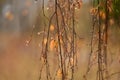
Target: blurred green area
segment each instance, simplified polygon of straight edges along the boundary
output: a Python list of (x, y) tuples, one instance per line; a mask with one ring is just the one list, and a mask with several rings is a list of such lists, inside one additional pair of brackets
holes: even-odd
[(1, 12), (3, 4), (6, 0), (0, 0), (0, 15), (1, 13)]
[(116, 21), (118, 22), (116, 23), (120, 25), (120, 0), (113, 0), (113, 16)]
[(0, 0), (0, 4), (4, 4), (2, 3), (6, 1), (7, 0)]
[[(111, 11), (109, 16), (111, 17), (109, 18), (113, 18), (114, 19), (116, 24), (118, 24), (117, 28), (118, 26), (119, 28), (120, 22), (120, 0), (109, 0), (110, 5), (109, 3), (108, 7), (111, 8), (112, 13)], [(98, 6), (98, 0), (94, 0), (95, 7), (96, 6)], [(104, 0), (100, 0), (103, 2), (104, 4)], [(103, 8), (104, 8), (104, 7), (103, 6)]]

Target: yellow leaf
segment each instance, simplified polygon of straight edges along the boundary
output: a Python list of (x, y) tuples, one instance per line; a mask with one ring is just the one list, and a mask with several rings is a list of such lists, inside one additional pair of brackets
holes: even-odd
[(102, 17), (103, 11), (100, 11), (99, 15), (100, 13), (100, 17), (101, 15)]
[(11, 21), (14, 19), (14, 15), (12, 14), (13, 13), (9, 11), (5, 13), (5, 18)]
[(101, 16), (101, 17), (104, 21), (106, 18), (106, 14), (103, 12)]
[(62, 76), (62, 70), (60, 69), (58, 69), (57, 73), (57, 77), (61, 78)]
[(114, 20), (112, 19), (109, 20), (110, 25), (113, 25), (114, 24)]
[(95, 15), (97, 11), (97, 9), (95, 8), (91, 8), (90, 11), (91, 15)]
[(48, 43), (47, 42), (47, 38), (44, 39), (44, 44)]
[(74, 62), (73, 58), (70, 58), (70, 63), (73, 67), (74, 64)]
[(53, 51), (53, 50), (56, 46), (56, 42), (53, 38), (50, 43), (50, 50)]
[(60, 43), (62, 44), (63, 43), (62, 36), (60, 36)]

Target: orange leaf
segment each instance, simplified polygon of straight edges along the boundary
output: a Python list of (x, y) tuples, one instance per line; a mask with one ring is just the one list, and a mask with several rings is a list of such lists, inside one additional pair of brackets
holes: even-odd
[(113, 25), (114, 24), (114, 20), (112, 19), (109, 20), (110, 25)]
[(51, 25), (50, 27), (50, 31), (54, 31), (55, 28), (54, 25)]
[(48, 43), (47, 42), (47, 38), (44, 39), (44, 44)]
[(103, 12), (101, 16), (101, 17), (104, 21), (106, 18), (106, 14)]
[(61, 78), (62, 76), (62, 70), (60, 69), (58, 69), (57, 73), (57, 77)]
[(5, 18), (9, 20), (10, 21), (12, 21), (14, 18), (14, 14), (13, 16), (12, 12), (9, 11), (5, 13)]
[(53, 38), (53, 40), (51, 40), (50, 45), (50, 50), (52, 51), (56, 46), (56, 42)]

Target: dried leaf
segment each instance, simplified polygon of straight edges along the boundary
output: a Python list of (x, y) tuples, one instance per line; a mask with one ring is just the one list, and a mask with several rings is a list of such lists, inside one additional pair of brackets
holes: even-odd
[(44, 43), (46, 46), (47, 40), (47, 38), (44, 39)]
[(57, 73), (57, 77), (60, 78), (62, 77), (62, 70), (60, 69), (58, 69)]
[(9, 11), (5, 13), (5, 18), (9, 20), (10, 21), (12, 21), (14, 18), (14, 14), (13, 16), (12, 12)]
[(103, 12), (101, 16), (101, 17), (104, 21), (106, 18), (106, 14)]
[(114, 24), (114, 20), (112, 19), (109, 20), (110, 25), (113, 25)]
[(50, 50), (53, 51), (53, 50), (57, 45), (57, 43), (53, 38), (50, 43)]
[(73, 58), (70, 58), (70, 63), (73, 67), (74, 64), (74, 62)]
[(50, 27), (50, 31), (54, 31), (55, 28), (54, 25), (51, 25)]

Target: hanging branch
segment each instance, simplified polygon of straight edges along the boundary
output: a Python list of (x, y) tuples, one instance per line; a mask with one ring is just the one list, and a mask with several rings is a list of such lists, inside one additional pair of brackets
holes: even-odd
[[(98, 46), (97, 55), (97, 62), (98, 66), (97, 64), (98, 67), (97, 76), (96, 80), (104, 80), (104, 77), (107, 76), (107, 42), (108, 38), (107, 40), (108, 34), (107, 32), (108, 28), (108, 16), (107, 1), (109, 0), (106, 0), (106, 3), (103, 5), (102, 1), (98, 0), (97, 0), (97, 3), (96, 2), (95, 0), (93, 0), (93, 6), (94, 8), (93, 8), (91, 12), (93, 16), (96, 16), (94, 17), (93, 18), (93, 31), (95, 31), (95, 27), (97, 31), (98, 29), (98, 33), (96, 35), (98, 34), (98, 40), (97, 38), (98, 44), (95, 44)], [(93, 44), (93, 39), (94, 37), (92, 36), (91, 41), (91, 50), (89, 58), (88, 67), (86, 74), (89, 72), (91, 67), (90, 68), (91, 61), (91, 57), (94, 52), (94, 48), (92, 44)], [(105, 15), (103, 15), (102, 8), (105, 8), (105, 13), (106, 11)], [(103, 25), (105, 22), (105, 29), (102, 27), (102, 23)], [(95, 5), (97, 4), (97, 7), (97, 8), (94, 7), (94, 3)], [(92, 32), (92, 34), (93, 36), (94, 34), (94, 32)], [(106, 68), (104, 68), (104, 65), (106, 65)], [(97, 26), (96, 24), (97, 22)], [(106, 20), (103, 20), (104, 19)], [(85, 76), (86, 78), (86, 75)]]
[(61, 61), (63, 61), (61, 48), (60, 37), (60, 31), (58, 18), (58, 8), (57, 4), (58, 6), (58, 2), (59, 1), (55, 0), (55, 10), (56, 18), (57, 30), (58, 39), (59, 49), (60, 59), (61, 63), (60, 61), (62, 72), (62, 80), (64, 80), (64, 75), (63, 62)]
[(94, 49), (93, 51), (94, 46), (93, 48), (94, 39), (94, 35), (95, 29), (96, 19), (94, 15), (93, 14), (92, 19), (93, 22), (92, 27), (91, 38), (90, 47), (91, 45), (90, 50), (90, 52), (88, 60), (88, 66), (86, 74), (87, 75), (90, 70), (91, 66), (90, 68), (91, 60), (91, 59)]
[(74, 47), (75, 49), (75, 35), (74, 37), (75, 31), (75, 22), (74, 17), (75, 9), (74, 11), (75, 7), (75, 4), (73, 4), (73, 8), (72, 12), (73, 10), (72, 17), (72, 24), (73, 22), (72, 27), (73, 25), (72, 30), (73, 30), (72, 34), (73, 32), (72, 37), (72, 56), (73, 60), (72, 71), (72, 80), (74, 80), (74, 61), (75, 51)]
[[(43, 50), (42, 51), (42, 58), (44, 59), (44, 63), (41, 68), (40, 71), (40, 73), (39, 80), (41, 79), (41, 75), (43, 67), (44, 66), (46, 66), (46, 76), (47, 80), (51, 80), (50, 70), (49, 70), (48, 57), (47, 58), (48, 52), (48, 44), (50, 31), (50, 26), (53, 18), (55, 14), (55, 11), (53, 14), (50, 18), (50, 19), (47, 18), (49, 17), (46, 17), (44, 10), (44, 0), (43, 1), (42, 5), (43, 3), (42, 7), (43, 13), (44, 18), (48, 19), (49, 21), (49, 24), (47, 34), (47, 40), (45, 46), (45, 50)], [(44, 49), (43, 47), (45, 35), (43, 35), (42, 48), (43, 49)], [(45, 25), (44, 27), (44, 32), (45, 30)], [(45, 22), (44, 21), (44, 23), (45, 23)]]
[[(105, 37), (104, 42), (104, 56), (106, 68), (106, 77), (108, 74), (108, 70), (107, 69), (108, 65), (107, 60), (107, 51), (108, 39), (108, 24), (109, 16), (108, 5), (108, 1), (110, 0), (106, 0), (105, 5), (105, 12), (106, 16), (105, 23), (105, 28), (104, 32), (105, 30), (104, 35), (104, 39)], [(107, 80), (108, 80), (108, 79), (107, 78)]]
[[(61, 75), (61, 78), (62, 80), (69, 79), (69, 78), (73, 80), (74, 78), (74, 67), (77, 61), (75, 62), (75, 58), (77, 60), (77, 57), (75, 57), (76, 54), (74, 53), (78, 53), (76, 51), (77, 47), (76, 44), (76, 39), (80, 38), (80, 37), (75, 31), (75, 7), (82, 6), (79, 4), (81, 4), (79, 0), (74, 1), (74, 0), (70, 1), (72, 0), (64, 1), (66, 0), (55, 0), (54, 7), (54, 11), (50, 18), (46, 16), (45, 11), (45, 1), (43, 0), (42, 5), (42, 11), (44, 19), (44, 27), (42, 43), (42, 48), (40, 62), (43, 58), (43, 62), (41, 66), (40, 71), (39, 80), (40, 80), (42, 76), (41, 77), (44, 68), (45, 66), (46, 72), (46, 79), (49, 80), (55, 80), (56, 78), (56, 76)], [(48, 60), (49, 60), (48, 56), (49, 50), (49, 46), (53, 48), (56, 48), (55, 52), (57, 53), (58, 63), (57, 65), (59, 66), (57, 70), (55, 72), (55, 76), (53, 76), (53, 79), (50, 73), (50, 68)], [(48, 24), (48, 29), (46, 29), (46, 19), (49, 23)], [(54, 18), (55, 22), (55, 26), (51, 26)], [(51, 30), (52, 28), (52, 32)], [(51, 39), (52, 37), (52, 41)], [(76, 38), (77, 37), (79, 38)]]
[[(102, 51), (102, 42), (101, 44), (102, 40), (101, 37), (102, 39), (101, 32), (101, 23), (100, 10), (100, 6), (98, 6), (98, 30), (99, 28), (98, 35), (99, 35), (98, 40), (99, 40), (98, 43), (98, 80), (104, 80), (103, 77), (102, 64), (102, 53), (101, 55)], [(100, 1), (98, 0), (98, 4), (100, 4)]]

